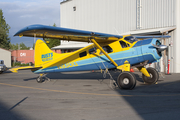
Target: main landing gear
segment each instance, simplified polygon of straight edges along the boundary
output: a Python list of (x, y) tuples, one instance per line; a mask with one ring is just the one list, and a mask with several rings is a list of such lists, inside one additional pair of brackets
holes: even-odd
[[(134, 74), (130, 72), (126, 71), (125, 71), (121, 73), (120, 74), (117, 79), (117, 83), (119, 88), (121, 89), (132, 90), (136, 85), (136, 78)], [(159, 79), (159, 75), (156, 69), (150, 67), (146, 69), (145, 68), (143, 69), (147, 70), (147, 71), (150, 76), (148, 78), (142, 71), (143, 75), (142, 73), (142, 78), (146, 85), (147, 84), (153, 84), (157, 83), (158, 79)]]
[[(128, 71), (130, 71), (130, 63), (129, 65), (128, 61), (125, 61), (124, 65), (116, 67), (118, 68), (116, 69), (120, 69), (124, 72), (120, 73), (119, 77), (118, 75), (117, 83), (119, 88), (121, 89), (125, 89), (132, 90), (136, 85), (136, 78), (134, 74)], [(144, 66), (140, 66), (137, 68), (141, 71), (139, 72), (142, 72), (142, 77), (143, 81), (147, 84), (154, 84), (158, 81), (159, 77), (159, 75), (157, 71), (156, 70), (156, 69), (150, 67), (146, 69)]]

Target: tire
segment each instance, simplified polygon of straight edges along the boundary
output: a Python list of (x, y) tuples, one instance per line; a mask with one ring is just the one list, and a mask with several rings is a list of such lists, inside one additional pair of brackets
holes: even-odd
[(136, 85), (136, 80), (134, 74), (130, 72), (122, 72), (118, 77), (117, 81), (119, 89), (120, 88), (121, 89), (132, 90)]
[(148, 84), (154, 84), (158, 81), (159, 77), (159, 75), (156, 69), (150, 67), (148, 68), (147, 69), (147, 70), (151, 77), (147, 77), (143, 74), (142, 73), (142, 78), (145, 83)]
[(41, 77), (37, 77), (36, 81), (39, 83), (42, 83), (43, 82), (43, 78)]

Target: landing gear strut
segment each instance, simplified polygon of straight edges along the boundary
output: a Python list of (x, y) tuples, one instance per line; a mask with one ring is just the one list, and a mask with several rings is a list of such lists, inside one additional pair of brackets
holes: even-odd
[(38, 76), (36, 80), (38, 83), (42, 83), (43, 82), (47, 79), (49, 82), (50, 80), (47, 76), (46, 78), (46, 74), (40, 74), (40, 76)]
[(150, 77), (146, 77), (144, 74), (142, 74), (142, 78), (145, 83), (148, 84), (155, 84), (158, 80), (159, 79), (159, 75), (156, 69), (150, 67), (148, 68), (147, 69), (147, 70), (150, 75)]

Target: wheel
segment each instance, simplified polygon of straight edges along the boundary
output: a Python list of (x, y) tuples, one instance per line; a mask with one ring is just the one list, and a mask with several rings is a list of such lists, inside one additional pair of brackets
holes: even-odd
[(155, 84), (158, 80), (159, 79), (159, 75), (156, 69), (150, 67), (148, 68), (147, 69), (147, 70), (150, 75), (150, 77), (146, 77), (144, 74), (142, 74), (142, 78), (145, 83), (148, 84)]
[(118, 85), (119, 88), (122, 89), (130, 89), (130, 90), (134, 88), (136, 85), (136, 80), (134, 74), (130, 72), (122, 72), (118, 77), (117, 81)]
[(4, 72), (2, 71), (0, 71), (0, 74)]
[(38, 76), (36, 80), (38, 83), (42, 83), (43, 82), (43, 78), (39, 76), (39, 78)]

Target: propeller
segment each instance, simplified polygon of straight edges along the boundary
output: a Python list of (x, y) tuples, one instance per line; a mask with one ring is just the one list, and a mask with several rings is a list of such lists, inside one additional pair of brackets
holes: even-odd
[(169, 46), (163, 45), (156, 45), (152, 44), (156, 49), (157, 47), (158, 52), (161, 52), (169, 48), (167, 47)]

